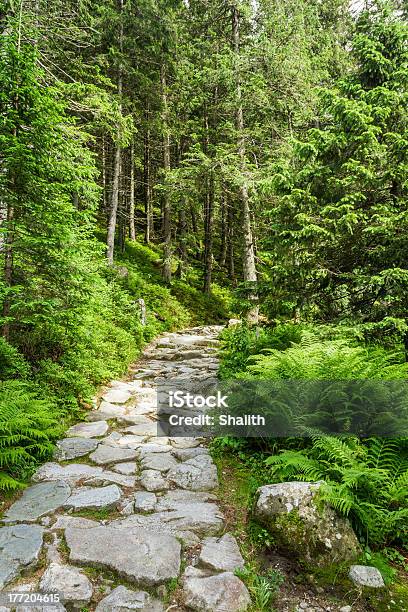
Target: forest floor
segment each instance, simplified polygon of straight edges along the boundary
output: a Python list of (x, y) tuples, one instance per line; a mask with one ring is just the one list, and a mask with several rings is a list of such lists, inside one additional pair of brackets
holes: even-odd
[[(183, 612), (188, 609), (232, 612), (252, 605), (251, 610), (259, 612), (260, 608), (249, 603), (249, 593), (244, 582), (233, 573), (250, 560), (244, 546), (240, 550), (243, 520), (239, 513), (240, 504), (233, 474), (226, 465), (217, 468), (207, 447), (197, 438), (170, 438), (157, 435), (156, 386), (174, 381), (206, 385), (215, 380), (218, 367), (217, 350), (220, 326), (202, 326), (177, 333), (167, 333), (146, 348), (140, 361), (130, 370), (127, 380), (113, 382), (102, 390), (86, 420), (71, 427), (64, 438), (58, 442), (55, 461), (42, 465), (33, 476), (34, 483), (4, 513), (0, 530), (0, 584), (3, 588), (0, 609), (27, 612), (34, 609), (16, 603), (37, 597), (38, 610), (76, 610), (100, 612), (136, 608), (151, 612)], [(278, 611), (338, 612), (346, 604), (310, 585), (298, 584), (291, 561), (281, 558), (267, 561), (285, 577), (274, 604)], [(55, 606), (41, 607), (46, 595), (56, 594)], [(6, 593), (15, 594), (14, 605), (6, 598)]]

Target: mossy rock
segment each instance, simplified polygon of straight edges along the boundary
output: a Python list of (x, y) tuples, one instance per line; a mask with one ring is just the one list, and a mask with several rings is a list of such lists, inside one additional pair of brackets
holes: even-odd
[(326, 505), (317, 505), (316, 495), (322, 483), (300, 482), (288, 482), (261, 487), (258, 491), (258, 500), (256, 505), (255, 514), (258, 520), (267, 527), (273, 536), (277, 548), (296, 557), (302, 563), (308, 566), (322, 567), (336, 563), (350, 562), (356, 560), (362, 552), (355, 534), (349, 522), (345, 519), (337, 515), (333, 509)]

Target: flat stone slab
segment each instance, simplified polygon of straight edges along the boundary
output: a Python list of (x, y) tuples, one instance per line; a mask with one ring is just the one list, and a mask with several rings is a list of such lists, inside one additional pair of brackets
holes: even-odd
[(372, 588), (383, 588), (385, 585), (383, 578), (380, 572), (377, 568), (371, 566), (355, 565), (351, 565), (349, 572), (349, 577), (355, 585)]
[(175, 537), (169, 534), (159, 533), (141, 528), (130, 530), (121, 525), (114, 526), (115, 521), (108, 525), (85, 530), (81, 529), (69, 528), (65, 530), (65, 538), (70, 551), (70, 561), (74, 563), (106, 567), (116, 572), (128, 580), (142, 585), (151, 586), (156, 585), (177, 577), (180, 569), (180, 560), (181, 546)]
[(82, 480), (100, 475), (103, 471), (101, 467), (92, 466), (85, 464), (77, 464), (61, 465), (57, 463), (47, 462), (37, 470), (33, 477), (33, 481), (47, 481), (62, 480), (73, 485)]
[(137, 463), (135, 462), (123, 462), (125, 463), (121, 463), (115, 464), (112, 468), (112, 469), (124, 475), (130, 475), (135, 474), (137, 467)]
[(204, 464), (198, 461), (206, 456), (204, 455), (200, 455), (181, 464), (168, 472), (167, 477), (169, 481), (184, 489), (195, 491), (209, 491), (215, 489), (218, 485), (218, 477), (215, 465), (211, 463)]
[(96, 450), (91, 454), (89, 458), (95, 463), (100, 465), (104, 465), (123, 462), (135, 459), (137, 456), (135, 449), (119, 448), (106, 445), (100, 444)]
[(40, 517), (54, 511), (63, 505), (72, 492), (67, 483), (63, 481), (57, 480), (51, 482), (39, 483), (25, 489), (22, 495), (7, 511), (4, 515), (3, 522), (29, 522), (37, 520)]
[(116, 484), (104, 487), (81, 487), (73, 491), (72, 495), (67, 500), (64, 505), (65, 508), (73, 508), (74, 510), (78, 510), (88, 508), (97, 508), (95, 509), (115, 507), (122, 497), (122, 493)]
[(225, 572), (215, 575), (206, 575), (206, 573), (193, 567), (188, 567), (183, 577), (184, 591), (184, 599), (187, 606), (197, 612), (245, 612), (251, 603), (251, 599), (248, 590), (240, 579), (230, 572)]
[(161, 472), (167, 472), (171, 469), (175, 469), (178, 465), (177, 460), (169, 453), (153, 453), (145, 455), (142, 461), (141, 465), (142, 469), (150, 469), (157, 470)]
[(91, 598), (93, 593), (93, 588), (90, 581), (81, 571), (74, 567), (57, 563), (51, 563), (46, 570), (43, 575), (40, 582), (40, 591), (44, 593), (60, 593), (62, 603), (68, 603), (73, 606), (78, 607), (85, 606)]
[(158, 498), (156, 509), (161, 511), (166, 510), (172, 510), (177, 509), (186, 504), (192, 505), (191, 504), (207, 502), (215, 502), (218, 498), (214, 495), (207, 492), (195, 492), (179, 489), (175, 489), (167, 492)]
[(56, 522), (52, 525), (51, 529), (54, 530), (61, 529), (65, 529), (69, 527), (80, 529), (87, 529), (101, 525), (99, 522), (88, 519), (81, 517), (72, 516), (68, 515), (59, 515)]
[(38, 525), (30, 525), (20, 524), (20, 525), (1, 527), (0, 530), (0, 589), (12, 580), (17, 577), (22, 569), (37, 561), (42, 547), (43, 541), (44, 528)]
[(223, 516), (216, 504), (203, 502), (205, 503), (181, 504), (178, 506), (173, 506), (172, 510), (161, 511), (148, 514), (138, 514), (132, 515), (122, 520), (121, 525), (126, 526), (129, 531), (142, 527), (150, 530), (153, 532), (159, 531), (182, 536), (185, 532), (190, 532), (198, 536), (218, 535), (223, 527)]
[(197, 447), (193, 448), (189, 448), (183, 449), (173, 448), (172, 453), (175, 457), (181, 461), (186, 461), (195, 457), (199, 455), (209, 455), (209, 451), (205, 448), (201, 447)]
[(234, 573), (236, 569), (240, 569), (244, 567), (244, 561), (241, 554), (236, 540), (232, 535), (227, 533), (220, 538), (209, 537), (204, 540), (199, 558), (199, 562), (204, 566), (217, 571), (229, 571)]
[(116, 404), (124, 404), (129, 401), (132, 396), (132, 394), (129, 390), (125, 389), (117, 388), (112, 388), (107, 391), (102, 397), (104, 401), (109, 403)]
[[(145, 437), (152, 437), (157, 435), (158, 428), (156, 423), (148, 419), (146, 421), (137, 423), (127, 428), (126, 431), (132, 434)], [(133, 417), (135, 418), (128, 417), (133, 421), (138, 418), (138, 419), (145, 418), (141, 416), (139, 417)]]
[(134, 504), (134, 508), (136, 512), (150, 512), (154, 510), (156, 505), (157, 499), (155, 494), (151, 492), (143, 491), (137, 491), (134, 497), (135, 501)]
[(133, 610), (140, 610), (144, 612), (164, 612), (165, 609), (162, 603), (158, 600), (152, 597), (147, 593), (143, 591), (133, 591), (123, 586), (118, 586), (106, 597), (97, 605), (95, 612), (129, 612)]
[(108, 424), (104, 419), (99, 421), (79, 423), (69, 428), (66, 434), (69, 437), (74, 437), (91, 438), (104, 436), (108, 430)]
[(117, 440), (116, 445), (123, 448), (129, 448), (135, 450), (140, 447), (143, 443), (145, 438), (144, 436), (135, 435), (131, 434), (127, 434), (122, 436)]
[(148, 491), (154, 492), (168, 489), (169, 485), (168, 481), (164, 478), (160, 472), (156, 470), (152, 470), (148, 469), (142, 471), (140, 479), (140, 484)]
[(140, 459), (141, 458), (142, 460), (145, 456), (157, 453), (169, 453), (172, 451), (172, 447), (167, 444), (160, 444), (155, 441), (160, 439), (156, 437), (153, 442), (144, 443), (138, 450)]
[[(106, 420), (106, 418), (117, 418), (125, 414), (125, 407), (121, 405), (114, 404), (106, 401), (102, 401), (98, 409), (98, 410), (92, 412), (88, 414), (87, 419), (93, 414), (94, 417), (97, 413), (102, 414), (106, 416), (100, 420)], [(92, 418), (92, 421), (95, 422), (95, 418)]]
[(195, 438), (189, 437), (176, 437), (170, 439), (171, 445), (175, 448), (181, 449), (192, 448), (199, 446), (200, 442), (200, 441)]
[(93, 476), (90, 478), (84, 479), (83, 484), (87, 486), (103, 486), (107, 484), (116, 484), (120, 486), (130, 488), (135, 486), (136, 482), (136, 477), (131, 475), (124, 475), (114, 471), (104, 470), (100, 474)]
[(81, 437), (72, 437), (57, 441), (57, 448), (54, 455), (57, 460), (69, 460), (86, 455), (95, 450), (98, 445), (98, 441)]

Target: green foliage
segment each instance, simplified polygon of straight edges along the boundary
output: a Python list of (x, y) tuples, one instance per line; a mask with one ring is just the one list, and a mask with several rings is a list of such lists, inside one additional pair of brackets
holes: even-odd
[(310, 331), (299, 331), (301, 336), (298, 342), (285, 350), (265, 349), (265, 354), (252, 357), (251, 362), (247, 369), (251, 375), (272, 380), (341, 380), (382, 379), (389, 380), (406, 378), (408, 374), (408, 365), (400, 362), (402, 358), (401, 353), (392, 353), (380, 347), (371, 347), (353, 346), (349, 340), (342, 339), (332, 340), (321, 340), (317, 334)]
[(328, 436), (313, 436), (310, 448), (298, 451), (284, 451), (267, 459), (266, 464), (273, 469), (274, 477), (280, 480), (298, 480), (311, 481), (324, 480), (326, 484), (322, 489), (321, 498), (342, 514), (350, 518), (356, 531), (362, 539), (375, 548), (396, 543), (408, 545), (408, 487), (408, 443), (406, 439), (388, 439), (372, 438), (361, 441), (355, 438), (339, 438)]
[(406, 180), (408, 159), (406, 110), (408, 76), (407, 51), (408, 25), (388, 2), (374, 2), (371, 10), (363, 11), (358, 18), (353, 46), (354, 69), (334, 87), (320, 91), (320, 111), (314, 127), (293, 143), (292, 153), (273, 168), (272, 205), (267, 217), (271, 227), (270, 238), (265, 244), (271, 266), (266, 272), (276, 289), (269, 311), (274, 317), (282, 305), (290, 315), (299, 314), (317, 320), (334, 321), (348, 317), (369, 325), (371, 334), (387, 335), (392, 331), (402, 336), (406, 333), (407, 289), (406, 245), (407, 227), (407, 185)]
[(44, 461), (52, 455), (53, 441), (58, 438), (61, 433), (61, 422), (56, 407), (47, 400), (40, 399), (37, 393), (27, 384), (16, 381), (0, 382), (0, 490), (14, 490), (24, 486), (20, 479), (25, 477), (38, 461)]
[(280, 325), (273, 328), (265, 327), (250, 327), (245, 324), (240, 324), (224, 330), (220, 337), (224, 342), (224, 346), (221, 355), (220, 377), (225, 379), (241, 371), (245, 370), (249, 362), (249, 358), (267, 348), (274, 348), (278, 350), (285, 350), (291, 343), (295, 343), (300, 340), (302, 332), (301, 327), (292, 324)]
[(282, 574), (276, 570), (270, 570), (264, 574), (260, 574), (257, 568), (247, 567), (242, 570), (237, 570), (236, 575), (244, 581), (250, 593), (254, 608), (258, 612), (266, 612), (270, 611), (275, 596), (284, 580)]

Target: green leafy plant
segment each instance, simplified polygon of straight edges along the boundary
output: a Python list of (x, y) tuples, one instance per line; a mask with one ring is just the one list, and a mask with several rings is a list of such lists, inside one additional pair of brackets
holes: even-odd
[(39, 399), (37, 395), (27, 384), (15, 381), (0, 383), (0, 490), (14, 490), (24, 486), (20, 479), (39, 461), (51, 456), (53, 449), (53, 442), (61, 433), (61, 425), (55, 410), (55, 406), (48, 401)]
[(273, 599), (283, 581), (283, 577), (281, 573), (275, 570), (270, 570), (264, 574), (259, 573), (259, 572), (256, 568), (246, 566), (243, 570), (237, 570), (236, 575), (244, 581), (251, 595), (254, 610), (258, 612), (266, 612), (271, 610)]
[(408, 541), (408, 440), (372, 438), (362, 441), (352, 437), (340, 438), (329, 436), (313, 436), (310, 449), (285, 451), (266, 459), (266, 464), (272, 469), (274, 477), (281, 481), (292, 480), (313, 481), (324, 480), (325, 484), (320, 491), (320, 498), (329, 504), (341, 514), (350, 518), (356, 531), (363, 540), (376, 548), (395, 543), (406, 545)]

